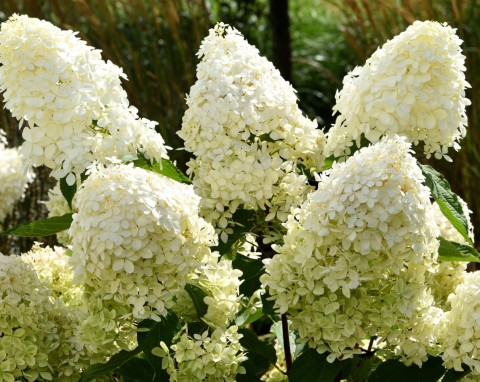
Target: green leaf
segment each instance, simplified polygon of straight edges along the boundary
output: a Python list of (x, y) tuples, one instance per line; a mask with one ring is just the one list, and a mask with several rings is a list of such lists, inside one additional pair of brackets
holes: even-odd
[(262, 341), (258, 337), (256, 333), (249, 329), (243, 328), (238, 330), (243, 336), (240, 340), (240, 344), (246, 349), (248, 358), (250, 362), (247, 362), (243, 364), (246, 369), (255, 374), (268, 370), (271, 364), (275, 364), (277, 360), (275, 349), (272, 344)]
[(188, 283), (185, 285), (185, 289), (191, 298), (193, 302), (198, 318), (202, 318), (207, 313), (208, 309), (208, 305), (204, 302), (204, 298), (208, 295), (202, 288), (192, 284)]
[(116, 354), (111, 357), (106, 363), (93, 365), (88, 368), (82, 373), (81, 377), (78, 382), (87, 382), (95, 380), (95, 379), (106, 375), (110, 373), (127, 362), (141, 352), (140, 346), (131, 351), (127, 351), (123, 350)]
[(134, 165), (141, 168), (161, 174), (181, 183), (192, 184), (189, 178), (169, 160), (162, 158), (161, 162), (156, 162), (152, 164), (146, 159), (143, 155), (139, 154), (138, 158), (133, 161)]
[(261, 259), (251, 259), (243, 255), (237, 254), (235, 258), (232, 262), (233, 268), (241, 270), (243, 274), (240, 278), (243, 282), (240, 286), (240, 293), (247, 296), (250, 296), (261, 287), (261, 283), (259, 279), (264, 272), (264, 265)]
[(320, 172), (321, 172), (331, 169), (333, 165), (334, 162), (335, 164), (336, 159), (332, 154), (331, 156), (327, 157), (324, 161), (322, 168), (321, 167)]
[(289, 377), (289, 382), (302, 382), (306, 381), (313, 382), (334, 382), (342, 370), (351, 364), (347, 361), (340, 361), (336, 360), (332, 363), (327, 362), (327, 353), (320, 354), (314, 349), (308, 348), (293, 362)]
[[(122, 376), (124, 382), (153, 382), (155, 375), (154, 371), (147, 360), (135, 357), (131, 359), (121, 366), (120, 367), (117, 372)], [(166, 382), (170, 379), (165, 379)]]
[(242, 326), (246, 326), (256, 321), (262, 317), (263, 316), (263, 312), (262, 308), (257, 308), (253, 314), (247, 313), (251, 310), (250, 309), (246, 309), (241, 312), (236, 318), (235, 320), (235, 324), (242, 327)]
[(227, 243), (219, 242), (218, 246), (212, 248), (213, 251), (218, 251), (220, 255), (224, 255), (229, 254), (234, 243), (247, 233), (250, 232), (254, 225), (254, 221), (255, 211), (239, 209), (232, 215), (232, 220), (239, 224), (235, 228), (232, 234), (228, 236)]
[(268, 299), (271, 297), (268, 291), (268, 290), (263, 294), (262, 293), (261, 298), (263, 309), (264, 314), (271, 316), (276, 316), (274, 309), (275, 302), (276, 301)]
[(479, 262), (480, 262), (480, 253), (474, 248), (468, 245), (462, 244), (447, 240), (442, 237), (439, 237), (440, 246), (438, 252), (440, 260), (447, 261)]
[(445, 368), (442, 366), (443, 360), (439, 357), (431, 357), (419, 368), (417, 365), (407, 366), (397, 359), (391, 359), (379, 364), (375, 370), (370, 375), (367, 382), (382, 382), (386, 381), (393, 382), (437, 382), (442, 377), (445, 372)]
[(61, 178), (59, 182), (60, 188), (62, 194), (66, 200), (70, 209), (72, 209), (72, 202), (75, 194), (77, 190), (77, 185), (76, 181), (72, 186), (68, 185), (66, 181), (66, 177), (62, 178)]
[(9, 229), (0, 233), (0, 236), (5, 236), (9, 235), (13, 236), (30, 237), (41, 237), (45, 236), (52, 235), (65, 230), (69, 228), (73, 220), (72, 217), (73, 213), (69, 213), (58, 217), (52, 217), (44, 219), (37, 220), (26, 224), (17, 226)]
[(168, 310), (167, 316), (162, 318), (160, 322), (149, 320), (144, 320), (139, 323), (138, 328), (140, 329), (137, 335), (137, 340), (139, 347), (143, 352), (145, 359), (147, 360), (153, 371), (151, 382), (161, 381), (168, 381), (169, 379), (168, 373), (161, 368), (162, 359), (159, 357), (152, 354), (152, 349), (159, 346), (160, 342), (163, 341), (169, 347), (172, 343), (174, 337), (180, 328), (179, 319), (173, 311)]
[(425, 182), (431, 191), (433, 197), (444, 215), (454, 227), (464, 238), (468, 243), (473, 244), (468, 235), (468, 224), (467, 219), (464, 214), (463, 208), (457, 195), (451, 191), (450, 185), (443, 175), (438, 172), (430, 166), (418, 164), (420, 167), (425, 177)]
[(172, 311), (168, 310), (167, 316), (162, 318), (159, 322), (152, 320), (143, 320), (138, 324), (138, 328), (141, 329), (137, 334), (137, 339), (140, 349), (144, 351), (147, 356), (150, 354), (151, 349), (159, 346), (161, 340), (168, 346), (171, 345), (174, 337), (180, 328), (179, 320), (176, 314)]

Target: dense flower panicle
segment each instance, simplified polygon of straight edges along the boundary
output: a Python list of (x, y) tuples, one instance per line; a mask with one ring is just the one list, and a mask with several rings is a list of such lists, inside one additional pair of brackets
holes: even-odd
[(207, 313), (204, 315), (203, 320), (212, 327), (219, 327), (225, 329), (235, 317), (238, 312), (240, 304), (239, 288), (241, 283), (240, 278), (243, 275), (241, 271), (233, 268), (232, 261), (225, 259), (216, 259), (199, 268), (198, 283), (208, 294), (204, 300), (208, 307)]
[[(239, 294), (240, 278), (242, 272), (232, 267), (232, 261), (218, 257), (218, 253), (214, 252), (210, 258), (201, 266), (193, 271), (188, 277), (187, 282), (202, 289), (206, 295), (203, 300), (206, 304), (208, 308), (206, 314), (200, 319), (213, 328), (221, 327), (220, 328), (226, 329), (238, 312), (240, 306), (241, 298)], [(198, 321), (199, 319), (192, 303), (192, 299), (185, 289), (176, 294), (176, 300), (173, 309), (177, 315), (187, 322)]]
[[(408, 366), (415, 364), (421, 367), (430, 355), (436, 356), (440, 353), (441, 349), (439, 344), (445, 321), (445, 313), (443, 309), (437, 306), (431, 291), (427, 288), (420, 284), (419, 290), (416, 296), (416, 302), (417, 308), (406, 324), (400, 326), (399, 330), (392, 330), (386, 337), (386, 343), (393, 346), (393, 352), (396, 356), (400, 356), (400, 360)], [(422, 268), (423, 273), (428, 272), (431, 265), (426, 269)], [(418, 272), (418, 269), (414, 269), (413, 272)]]
[(242, 336), (238, 332), (238, 326), (231, 326), (225, 330), (219, 328), (214, 329), (210, 334), (208, 330), (201, 334), (195, 334), (192, 336), (187, 333), (183, 333), (173, 345), (169, 349), (165, 343), (161, 342), (159, 347), (154, 349), (152, 353), (162, 357), (162, 367), (167, 370), (171, 382), (194, 382), (198, 381), (213, 382), (235, 382), (237, 373), (244, 373), (245, 371), (241, 364), (247, 358), (239, 341)]
[(57, 299), (61, 299), (65, 305), (75, 307), (82, 305), (81, 298), (83, 291), (81, 286), (73, 283), (73, 269), (68, 263), (69, 257), (66, 248), (62, 247), (43, 247), (37, 242), (28, 253), (22, 254), (22, 258), (24, 262), (32, 265), (41, 281), (47, 284), (51, 290), (53, 296)]
[(33, 267), (39, 279), (49, 290), (51, 300), (55, 302), (54, 309), (51, 313), (50, 318), (55, 325), (55, 329), (48, 335), (55, 340), (55, 346), (51, 346), (48, 356), (48, 360), (54, 372), (54, 380), (63, 382), (79, 380), (81, 371), (92, 364), (105, 362), (112, 353), (110, 348), (96, 348), (93, 353), (81, 340), (78, 329), (80, 325), (87, 317), (87, 311), (84, 304), (82, 287), (73, 283), (73, 269), (68, 263), (67, 249), (60, 247), (42, 247), (37, 243), (30, 251), (22, 255), (22, 260)]
[(319, 176), (318, 190), (310, 194), (306, 202), (290, 216), (286, 224), (287, 232), (282, 246), (273, 246), (278, 254), (266, 262), (266, 274), (260, 278), (275, 300), (275, 307), (279, 313), (288, 312), (294, 330), (320, 352), (329, 351), (332, 357), (348, 357), (357, 352), (355, 345), (370, 336), (386, 336), (395, 325), (399, 332), (405, 329), (418, 310), (425, 291), (425, 275), (438, 246), (436, 226), (430, 225), (431, 207), (429, 190), (422, 183), (424, 178), (410, 151), (410, 145), (402, 138), (396, 137), (360, 150), (344, 163), (335, 163), (333, 168)]
[(463, 282), (466, 274), (467, 266), (466, 262), (435, 261), (427, 274), (426, 282), (431, 289), (433, 295), (435, 300), (435, 305), (445, 310), (450, 310), (448, 300), (449, 295), (454, 292), (456, 287)]
[(138, 117), (137, 110), (129, 105), (126, 93), (121, 86), (121, 78), (126, 78), (121, 69), (110, 62), (103, 61), (99, 51), (88, 46), (71, 31), (63, 31), (48, 22), (23, 15), (13, 15), (8, 21), (3, 23), (0, 32), (0, 90), (3, 94), (7, 107), (17, 119), (28, 121), (28, 126), (24, 127), (23, 134), (25, 141), (22, 147), (24, 154), (33, 166), (44, 165), (52, 169), (52, 176), (62, 178), (68, 175), (69, 184), (74, 182), (74, 174), (79, 175), (95, 160), (103, 160), (107, 156), (121, 157), (128, 154), (136, 154), (137, 149), (152, 158), (159, 160), (167, 155), (163, 138), (152, 130), (155, 123)]
[(23, 158), (17, 148), (5, 148), (1, 140), (2, 135), (0, 133), (0, 226), (8, 214), (11, 213), (17, 201), (23, 198), (25, 190), (34, 178), (34, 173), (25, 169)]
[(76, 280), (84, 284), (93, 298), (99, 298), (105, 301), (112, 300), (123, 306), (129, 306), (133, 317), (137, 319), (151, 318), (158, 320), (173, 306), (172, 297), (185, 286), (189, 274), (211, 256), (209, 247), (217, 244), (213, 227), (197, 216), (199, 197), (194, 194), (193, 187), (176, 182), (162, 175), (129, 165), (110, 165), (91, 167), (89, 176), (77, 193), (77, 209), (69, 233), (72, 240), (72, 263), (75, 267)]
[(480, 352), (480, 272), (474, 272), (465, 274), (464, 282), (457, 286), (454, 293), (449, 296), (448, 300), (451, 306), (451, 310), (446, 313), (446, 319), (443, 342), (443, 354), (444, 366), (460, 371), (463, 370), (462, 364), (466, 365), (472, 372), (472, 376), (480, 376), (480, 361), (478, 355)]
[[(203, 41), (198, 54), (201, 60), (197, 68), (197, 82), (193, 85), (187, 98), (188, 108), (183, 118), (182, 129), (177, 133), (185, 142), (185, 148), (195, 156), (188, 164), (188, 173), (193, 176), (193, 183), (197, 192), (202, 198), (202, 209), (208, 221), (214, 222), (221, 229), (225, 229), (232, 215), (240, 205), (250, 209), (265, 209), (275, 204), (272, 198), (284, 188), (296, 195), (299, 182), (306, 190), (306, 178), (301, 176), (296, 163), (302, 163), (309, 168), (320, 168), (323, 160), (324, 133), (317, 128), (316, 123), (304, 117), (298, 107), (295, 91), (266, 58), (260, 56), (258, 50), (249, 44), (237, 30), (219, 23)], [(276, 202), (282, 206), (273, 206), (279, 219), (285, 219), (294, 201), (285, 196)], [(290, 172), (294, 174), (288, 179), (284, 179)], [(293, 183), (293, 190), (287, 187)]]
[(31, 382), (38, 380), (43, 381), (52, 379), (51, 368), (48, 358), (50, 352), (57, 346), (57, 340), (52, 334), (56, 332), (55, 322), (52, 320), (55, 304), (50, 298), (50, 292), (40, 280), (32, 266), (22, 261), (21, 256), (5, 256), (0, 253), (0, 381), (13, 382), (19, 380), (25, 380)]
[(465, 58), (461, 53), (461, 42), (454, 29), (444, 24), (428, 21), (415, 21), (407, 30), (387, 42), (371, 56), (363, 67), (357, 67), (344, 78), (342, 91), (337, 92), (334, 111), (339, 113), (335, 123), (328, 134), (326, 154), (338, 157), (350, 154), (350, 147), (355, 140), (359, 144), (362, 133), (370, 142), (375, 143), (383, 136), (403, 135), (412, 143), (424, 142), (424, 150), (428, 157), (433, 154), (438, 159), (447, 156), (448, 148), (459, 149), (458, 141), (465, 136), (467, 123), (465, 107), (471, 103), (465, 96), (465, 88), (470, 86), (465, 79)]

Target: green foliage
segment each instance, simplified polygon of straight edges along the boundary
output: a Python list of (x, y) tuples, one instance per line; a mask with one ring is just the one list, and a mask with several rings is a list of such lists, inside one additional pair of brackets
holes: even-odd
[(233, 267), (242, 271), (243, 275), (241, 277), (242, 283), (240, 286), (240, 293), (247, 296), (250, 296), (261, 287), (261, 283), (259, 279), (264, 272), (264, 267), (263, 263), (261, 259), (250, 259), (247, 257), (239, 254), (238, 253), (232, 263)]
[(202, 318), (206, 314), (208, 310), (208, 305), (204, 301), (204, 299), (207, 295), (205, 291), (201, 288), (195, 285), (187, 283), (185, 286), (185, 289), (191, 298), (195, 308), (198, 318)]
[[(190, 179), (179, 169), (169, 160), (162, 158), (162, 161), (153, 163), (153, 164), (143, 156), (139, 154), (139, 157), (132, 160), (135, 166), (150, 171), (166, 176), (172, 179), (181, 183), (191, 184)], [(126, 158), (125, 162), (128, 162), (130, 158)]]
[(277, 360), (275, 349), (272, 344), (260, 340), (255, 332), (249, 329), (243, 328), (238, 331), (244, 336), (240, 340), (241, 345), (246, 349), (249, 358), (243, 365), (246, 369), (249, 372), (253, 375), (261, 375), (263, 372), (267, 371), (271, 364), (275, 364)]
[(442, 365), (442, 361), (441, 357), (430, 357), (420, 368), (416, 365), (407, 366), (397, 359), (390, 359), (378, 365), (376, 369), (371, 373), (368, 379), (368, 382), (382, 382), (387, 380), (393, 382), (438, 382), (447, 370)]
[(219, 244), (215, 247), (211, 249), (217, 251), (222, 255), (231, 255), (231, 250), (233, 245), (241, 238), (247, 233), (251, 231), (254, 225), (255, 211), (251, 210), (238, 209), (233, 215), (232, 220), (236, 222), (235, 230), (232, 234), (228, 236), (228, 239), (225, 243), (219, 240)]
[(351, 360), (341, 361), (336, 360), (331, 363), (327, 361), (327, 353), (320, 354), (314, 349), (307, 348), (293, 363), (289, 376), (289, 382), (302, 382), (306, 381), (317, 382), (334, 382), (341, 373), (342, 370), (349, 367)]
[(96, 364), (89, 367), (82, 375), (78, 382), (85, 382), (94, 381), (95, 379), (109, 374), (126, 363), (132, 359), (141, 352), (140, 346), (134, 349), (135, 350), (129, 351), (123, 350), (116, 354), (111, 357), (106, 363), (100, 364)]
[(65, 198), (67, 202), (70, 209), (72, 209), (72, 202), (75, 194), (77, 190), (77, 184), (76, 182), (72, 185), (71, 186), (67, 184), (66, 177), (65, 178), (61, 178), (59, 182), (60, 188), (62, 194)]
[[(151, 382), (156, 381), (160, 382), (162, 379), (157, 379), (154, 371), (147, 360), (140, 358), (134, 357), (124, 364), (118, 368), (118, 372), (122, 377), (123, 382)], [(167, 378), (162, 380), (167, 382), (169, 379)]]
[(26, 237), (42, 237), (55, 234), (59, 232), (63, 231), (69, 228), (73, 219), (72, 220), (72, 215), (73, 214), (69, 213), (64, 215), (56, 217), (52, 217), (38, 220), (25, 224), (19, 225), (2, 232), (0, 232), (0, 236), (6, 236), (8, 235)]
[(449, 241), (441, 237), (439, 237), (440, 246), (438, 251), (439, 259), (445, 261), (451, 261), (474, 262), (480, 262), (480, 253), (474, 248), (468, 245), (460, 244), (455, 242)]
[(472, 243), (472, 242), (468, 235), (468, 223), (461, 204), (457, 195), (452, 192), (449, 184), (445, 177), (430, 166), (419, 164), (425, 177), (425, 182), (431, 191), (433, 197), (439, 206), (441, 211), (454, 227), (463, 237), (467, 242)]

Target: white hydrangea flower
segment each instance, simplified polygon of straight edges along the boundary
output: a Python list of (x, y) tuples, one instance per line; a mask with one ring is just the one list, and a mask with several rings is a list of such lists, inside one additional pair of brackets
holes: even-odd
[[(196, 191), (202, 198), (202, 210), (208, 221), (214, 222), (219, 230), (225, 230), (233, 214), (240, 205), (249, 209), (263, 209), (272, 208), (271, 212), (282, 221), (300, 196), (306, 193), (306, 180), (297, 168), (296, 163), (302, 163), (308, 168), (320, 168), (323, 162), (324, 135), (315, 122), (304, 117), (298, 107), (295, 91), (266, 58), (260, 56), (258, 50), (249, 44), (237, 30), (223, 24), (218, 24), (203, 41), (198, 54), (201, 60), (197, 68), (197, 82), (193, 85), (187, 98), (188, 108), (183, 118), (182, 127), (178, 134), (185, 142), (185, 148), (195, 156), (188, 164), (188, 174), (192, 175)], [(277, 201), (272, 199), (279, 194), (283, 194)], [(303, 190), (298, 194), (298, 186)]]
[(213, 382), (234, 382), (238, 373), (244, 373), (245, 371), (241, 364), (247, 358), (239, 341), (242, 336), (238, 332), (238, 326), (230, 326), (226, 331), (219, 328), (214, 329), (210, 334), (208, 330), (201, 334), (195, 334), (192, 336), (187, 333), (183, 333), (173, 345), (169, 348), (162, 341), (159, 348), (155, 348), (153, 352), (157, 355), (163, 358), (162, 363), (162, 367), (167, 370), (171, 382), (194, 382), (198, 381)]
[(51, 297), (55, 302), (55, 308), (50, 318), (55, 324), (55, 329), (49, 335), (56, 340), (57, 345), (51, 349), (48, 355), (48, 360), (54, 371), (54, 379), (62, 382), (73, 381), (78, 381), (81, 371), (92, 364), (105, 362), (113, 353), (110, 348), (96, 348), (94, 353), (79, 339), (78, 327), (87, 317), (87, 311), (84, 304), (82, 287), (73, 283), (73, 269), (68, 263), (68, 256), (66, 248), (58, 247), (42, 247), (37, 243), (30, 251), (22, 255), (22, 260), (33, 267), (41, 281), (49, 288)]
[(410, 151), (410, 145), (404, 138), (396, 137), (360, 150), (344, 163), (335, 163), (332, 169), (320, 175), (318, 190), (310, 194), (306, 202), (290, 216), (286, 224), (287, 232), (282, 246), (273, 246), (278, 254), (266, 262), (266, 273), (261, 280), (275, 300), (275, 307), (279, 313), (287, 312), (292, 323), (292, 330), (298, 330), (300, 336), (320, 352), (329, 351), (332, 357), (347, 358), (359, 352), (355, 345), (372, 336), (385, 337), (395, 325), (401, 331), (407, 328), (410, 319), (420, 310), (425, 288), (425, 273), (438, 246), (436, 225), (430, 225), (431, 207), (429, 189), (422, 184), (424, 177)]
[[(422, 368), (423, 362), (427, 361), (429, 355), (438, 356), (441, 351), (439, 344), (445, 321), (445, 313), (443, 309), (437, 306), (431, 291), (427, 288), (420, 288), (416, 298), (417, 309), (409, 319), (407, 324), (402, 325), (398, 330), (392, 330), (386, 337), (386, 345), (390, 345), (395, 346), (393, 353), (397, 356), (408, 366), (415, 364)], [(431, 265), (422, 269), (423, 273), (427, 272)], [(419, 272), (416, 267), (412, 272)], [(388, 346), (384, 351), (390, 350)]]
[(446, 313), (446, 320), (443, 343), (443, 354), (444, 366), (459, 371), (463, 370), (462, 364), (466, 365), (472, 372), (472, 376), (480, 376), (480, 361), (478, 355), (480, 352), (480, 272), (474, 272), (465, 274), (464, 282), (456, 287), (455, 292), (449, 296), (448, 300), (451, 306), (451, 310)]
[(52, 176), (58, 179), (68, 176), (68, 183), (73, 184), (75, 180), (93, 161), (104, 161), (106, 157), (133, 155), (139, 150), (148, 157), (158, 160), (167, 156), (162, 136), (153, 131), (154, 123), (138, 117), (136, 109), (129, 106), (127, 96), (121, 85), (121, 79), (126, 77), (120, 68), (110, 62), (103, 61), (100, 52), (87, 45), (71, 31), (63, 31), (48, 22), (25, 16), (14, 15), (2, 24), (0, 32), (0, 90), (3, 94), (7, 107), (17, 119), (28, 121), (28, 126), (23, 128), (24, 143), (22, 147), (23, 153), (33, 166), (44, 165), (52, 169)]
[(464, 282), (467, 268), (467, 262), (437, 261), (433, 263), (431, 268), (427, 274), (427, 278), (426, 281), (432, 292), (435, 299), (435, 305), (445, 310), (449, 310), (448, 296), (455, 291), (455, 288), (460, 284)]
[[(5, 148), (0, 139), (0, 225), (9, 213), (11, 213), (17, 201), (23, 198), (25, 191), (34, 178), (34, 173), (25, 169), (23, 158), (17, 148)], [(3, 136), (0, 133), (0, 138)]]
[(38, 380), (43, 381), (52, 379), (52, 366), (49, 362), (49, 354), (57, 345), (57, 339), (54, 334), (56, 330), (55, 323), (52, 318), (56, 303), (50, 299), (50, 291), (39, 279), (35, 271), (31, 265), (23, 262), (21, 256), (5, 256), (0, 253), (0, 380), (10, 382), (22, 380), (32, 382)]
[[(218, 257), (218, 253), (214, 252), (210, 258), (202, 266), (198, 268), (188, 276), (187, 283), (194, 285), (202, 289), (207, 294), (203, 300), (206, 304), (208, 308), (206, 313), (201, 319), (210, 326), (226, 329), (238, 312), (242, 298), (239, 294), (239, 287), (241, 283), (240, 277), (242, 272), (232, 267), (232, 261)], [(188, 322), (199, 320), (191, 300), (191, 296), (184, 290), (177, 294), (174, 309), (175, 313), (184, 320)]]
[(89, 176), (76, 193), (78, 213), (74, 214), (69, 234), (72, 240), (72, 263), (75, 267), (76, 280), (84, 284), (91, 297), (101, 299), (107, 304), (109, 300), (130, 308), (134, 319), (160, 319), (174, 303), (172, 297), (185, 286), (189, 274), (211, 256), (209, 247), (217, 244), (213, 227), (198, 217), (199, 198), (194, 192), (192, 186), (179, 183), (162, 175), (129, 165), (110, 165), (105, 167), (99, 166), (91, 168)]
[(340, 113), (328, 135), (326, 149), (327, 155), (338, 157), (350, 154), (350, 147), (355, 140), (358, 146), (362, 133), (372, 143), (378, 142), (382, 136), (392, 136), (396, 134), (404, 136), (413, 144), (424, 143), (424, 150), (429, 158), (432, 154), (439, 159), (447, 156), (448, 148), (459, 149), (458, 141), (465, 136), (467, 123), (465, 107), (471, 103), (465, 96), (465, 88), (470, 86), (465, 79), (465, 58), (461, 53), (461, 41), (453, 29), (445, 24), (429, 21), (415, 21), (407, 30), (387, 42), (368, 59), (363, 67), (357, 67), (344, 78), (342, 91), (337, 92), (334, 111)]

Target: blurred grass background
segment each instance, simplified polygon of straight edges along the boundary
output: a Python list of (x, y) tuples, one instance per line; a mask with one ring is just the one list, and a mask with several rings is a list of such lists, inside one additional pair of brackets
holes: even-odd
[[(95, 47), (103, 51), (103, 57), (122, 67), (130, 80), (124, 83), (131, 103), (138, 108), (141, 116), (159, 122), (158, 129), (170, 146), (178, 148), (183, 145), (175, 133), (179, 128), (185, 107), (185, 96), (195, 79), (196, 53), (209, 28), (219, 21), (227, 22), (240, 30), (251, 43), (258, 47), (261, 53), (271, 58), (272, 43), (269, 12), (276, 0), (2, 0), (0, 4), (0, 21), (4, 21), (14, 12), (48, 20), (61, 28), (80, 31), (79, 36)], [(357, 65), (362, 65), (372, 52), (387, 40), (402, 31), (416, 19), (445, 21), (456, 28), (464, 43), (464, 53), (467, 58), (467, 79), (473, 87), (467, 93), (473, 104), (468, 109), (469, 125), (467, 138), (462, 142), (462, 150), (453, 156), (454, 164), (436, 161), (431, 164), (443, 172), (449, 180), (454, 190), (466, 200), (473, 212), (474, 225), (478, 227), (476, 243), (480, 243), (480, 195), (476, 189), (480, 173), (479, 87), (480, 9), (479, 0), (290, 0), (289, 8), (292, 54), (292, 83), (297, 90), (301, 108), (310, 118), (317, 118), (319, 125), (328, 127), (334, 120), (331, 109), (335, 102), (335, 91), (340, 88), (345, 74)], [(24, 201), (20, 203), (5, 223), (5, 227), (33, 220), (45, 216), (46, 211), (38, 201), (47, 199), (47, 190), (54, 184), (46, 169), (38, 169), (36, 182), (29, 190)], [(11, 145), (21, 144), (21, 136), (16, 123), (4, 109), (0, 114), (0, 127), (6, 131)], [(15, 247), (15, 252), (26, 251), (31, 245), (31, 240), (12, 238), (0, 238), (0, 251), (6, 253)], [(187, 159), (185, 151), (177, 150), (170, 154), (182, 168)], [(54, 243), (54, 238), (49, 238), (47, 242)]]

